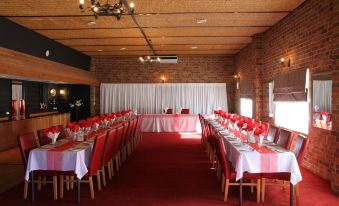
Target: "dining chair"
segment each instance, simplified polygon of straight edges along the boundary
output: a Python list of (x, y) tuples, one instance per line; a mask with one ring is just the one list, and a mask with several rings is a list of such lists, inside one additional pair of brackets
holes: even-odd
[[(86, 175), (80, 180), (72, 181), (73, 182), (77, 182), (78, 186), (78, 191), (81, 183), (88, 183), (90, 188), (90, 193), (91, 199), (94, 199), (95, 197), (94, 191), (93, 176), (96, 176), (97, 180), (97, 186), (99, 191), (101, 191), (101, 179), (100, 170), (102, 161), (107, 134), (106, 132), (101, 132), (96, 135), (94, 140), (94, 144), (92, 149), (91, 156), (88, 168), (87, 167), (88, 171)], [(63, 186), (66, 181), (63, 181), (63, 176), (60, 176), (60, 196), (63, 196)], [(73, 171), (68, 171), (69, 175), (75, 175)], [(65, 175), (68, 172), (64, 172)], [(76, 192), (79, 194), (80, 191)], [(80, 201), (79, 198), (78, 201)]]
[(173, 114), (173, 110), (174, 109), (170, 108), (166, 110), (166, 114)]
[[(231, 186), (240, 186), (240, 183), (236, 182), (236, 175), (235, 170), (232, 166), (231, 162), (227, 159), (227, 153), (224, 145), (223, 138), (218, 135), (218, 140), (217, 153), (219, 162), (218, 162), (220, 170), (221, 170), (221, 189), (223, 193), (224, 191), (224, 202), (227, 202), (229, 190), (230, 185)], [(261, 174), (257, 173), (252, 173), (244, 172), (243, 175), (243, 180), (245, 181), (249, 180), (248, 182), (244, 182), (243, 181), (242, 186), (247, 186), (256, 187), (257, 193), (257, 200), (258, 204), (260, 202), (261, 182)], [(256, 182), (252, 182), (252, 180), (256, 180)]]
[(112, 168), (110, 164), (111, 164), (113, 144), (113, 141), (115, 137), (116, 133), (116, 129), (111, 129), (107, 131), (107, 135), (103, 153), (102, 161), (101, 166), (101, 170), (100, 170), (102, 174), (103, 186), (106, 186), (106, 166), (107, 168), (109, 180), (110, 178), (111, 180), (113, 175), (114, 177), (114, 169), (112, 172), (111, 168)]
[[(57, 193), (57, 175), (55, 171), (51, 171), (35, 170), (31, 176), (30, 181), (24, 181), (24, 199), (27, 199), (28, 190), (29, 182), (32, 184), (32, 189), (31, 193), (32, 195), (32, 200), (34, 200), (34, 183), (38, 183), (38, 190), (41, 190), (42, 178), (51, 177), (52, 177), (53, 181), (48, 181), (44, 180), (43, 183), (52, 183), (53, 185), (54, 196), (54, 200), (56, 200), (58, 196)], [(24, 165), (24, 171), (26, 171), (29, 155), (30, 151), (34, 149), (39, 147), (35, 136), (33, 132), (28, 132), (30, 133), (25, 133), (20, 135), (17, 137), (18, 145)], [(34, 181), (35, 177), (39, 177), (37, 181)]]
[(124, 127), (125, 126), (121, 125), (120, 126), (116, 128), (116, 134), (114, 139), (113, 140), (113, 144), (111, 152), (112, 159), (111, 162), (111, 170), (114, 171), (114, 167), (113, 164), (115, 159), (116, 170), (119, 171), (119, 167), (121, 166), (120, 147), (121, 144)]
[(266, 137), (266, 141), (267, 140), (271, 142), (276, 142), (277, 136), (279, 129), (279, 128), (270, 124), (269, 127), (268, 132)]
[(288, 130), (281, 128), (278, 132), (276, 141), (277, 145), (278, 145), (286, 149), (290, 149), (292, 141), (292, 132)]
[[(266, 173), (262, 174), (262, 187), (261, 192), (262, 190), (262, 195), (261, 199), (263, 203), (265, 199), (265, 187), (266, 185), (279, 186), (285, 188), (289, 186), (291, 175), (290, 173), (286, 173), (282, 172), (280, 173)], [(303, 161), (309, 141), (309, 139), (305, 136), (301, 134), (298, 134), (295, 140), (294, 148), (291, 150), (295, 155), (299, 166), (302, 166)], [(296, 200), (297, 205), (299, 205), (299, 201), (300, 197), (299, 192), (299, 184), (298, 184), (294, 186), (294, 189)], [(266, 182), (266, 179), (274, 179), (274, 181), (272, 182)], [(278, 181), (276, 180), (280, 180), (280, 182)]]
[(181, 110), (181, 114), (189, 114), (190, 113), (190, 109), (186, 108), (185, 108)]

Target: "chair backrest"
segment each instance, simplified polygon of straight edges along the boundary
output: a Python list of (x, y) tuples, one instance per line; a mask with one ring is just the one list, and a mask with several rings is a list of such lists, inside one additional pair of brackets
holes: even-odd
[(112, 156), (113, 143), (116, 133), (116, 129), (111, 129), (107, 131), (107, 135), (104, 149), (102, 161), (102, 165), (107, 165)]
[(122, 140), (121, 144), (122, 142), (121, 148), (126, 144), (127, 140), (127, 135), (130, 124), (130, 122), (126, 121), (128, 122), (124, 122), (123, 124), (124, 128), (123, 131)]
[(222, 136), (221, 138), (220, 136), (218, 139), (218, 152), (217, 150), (218, 160), (219, 160), (226, 179), (230, 179), (231, 173), (231, 167), (230, 163), (227, 158), (227, 155), (223, 140)]
[(266, 138), (266, 140), (269, 132), (269, 130), (270, 124), (265, 122), (262, 122), (261, 120), (261, 125), (263, 125), (266, 129), (264, 136)]
[(290, 149), (291, 144), (292, 140), (292, 132), (285, 129), (281, 129), (283, 128), (279, 129), (278, 135), (276, 143), (280, 146), (287, 149)]
[(33, 149), (37, 148), (38, 146), (34, 132), (28, 132), (30, 133), (25, 133), (20, 135), (17, 137), (18, 145), (22, 158), (22, 160), (24, 164), (25, 168), (26, 168), (27, 163), (30, 151)]
[(167, 109), (166, 114), (173, 114), (173, 110), (174, 109), (171, 108)]
[(91, 176), (97, 173), (101, 166), (101, 162), (103, 154), (106, 139), (107, 133), (105, 132), (101, 132), (103, 133), (99, 133), (95, 138), (93, 147), (92, 152), (91, 159), (88, 171), (88, 175)]
[(112, 154), (112, 158), (113, 157), (117, 154), (120, 149), (120, 147), (122, 139), (123, 131), (124, 127), (122, 125), (116, 128), (116, 134), (114, 139), (113, 140)]
[(185, 108), (187, 109), (182, 109), (181, 112), (181, 114), (189, 114), (189, 109)]
[(37, 133), (40, 146), (47, 145), (45, 144), (49, 144), (53, 141), (45, 135), (44, 132), (45, 129), (40, 129), (42, 130), (37, 130)]
[(267, 140), (272, 142), (276, 142), (276, 140), (279, 129), (278, 127), (271, 125), (269, 125), (268, 133), (266, 137)]
[(301, 134), (298, 134), (297, 138), (296, 136), (294, 147), (292, 151), (295, 155), (300, 166), (301, 164), (302, 166), (303, 159), (306, 152), (306, 149), (309, 142), (309, 138)]
[(67, 135), (66, 130), (64, 125), (58, 125), (56, 126), (60, 132), (59, 137), (58, 135), (58, 139), (63, 139), (67, 137)]

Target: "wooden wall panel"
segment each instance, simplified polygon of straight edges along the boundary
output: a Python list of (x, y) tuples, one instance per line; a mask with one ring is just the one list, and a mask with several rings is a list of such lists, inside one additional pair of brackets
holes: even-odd
[(0, 151), (1, 151), (17, 146), (17, 136), (20, 134), (28, 132), (33, 132), (36, 134), (37, 130), (46, 128), (52, 126), (60, 125), (61, 124), (66, 125), (67, 122), (70, 121), (70, 114), (68, 113), (64, 113), (62, 114), (51, 115), (45, 116), (32, 118), (24, 120), (12, 121), (4, 122), (0, 122), (0, 132), (1, 136), (0, 141)]
[(0, 74), (19, 76), (20, 77), (33, 78), (41, 80), (48, 80), (63, 83), (79, 84), (98, 85), (100, 84), (99, 80), (92, 76), (91, 73), (80, 69), (59, 63), (36, 57), (25, 54), (4, 48), (0, 48), (0, 62), (2, 63), (0, 69)]

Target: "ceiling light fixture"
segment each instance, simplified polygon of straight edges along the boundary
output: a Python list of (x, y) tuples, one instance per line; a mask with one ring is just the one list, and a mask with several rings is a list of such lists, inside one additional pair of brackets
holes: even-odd
[(196, 23), (201, 24), (206, 23), (208, 21), (205, 19), (198, 19), (197, 18)]
[(104, 51), (101, 49), (96, 50), (99, 52), (100, 52)]
[(160, 63), (160, 57), (158, 56), (145, 56), (143, 57), (139, 57), (140, 62), (143, 63), (151, 64), (156, 63)]
[(87, 10), (92, 11), (96, 19), (100, 16), (114, 16), (119, 20), (120, 20), (122, 15), (126, 14), (130, 14), (134, 13), (134, 3), (130, 3), (129, 5), (124, 7), (123, 0), (119, 0), (119, 2), (114, 4), (112, 4), (108, 3), (108, 1), (104, 4), (99, 4), (101, 3), (97, 0), (87, 0), (91, 2), (91, 6), (86, 7), (85, 4), (85, 0), (79, 0), (79, 7), (82, 12), (84, 12)]
[(123, 50), (127, 50), (125, 49), (127, 48), (123, 47), (119, 49), (122, 51)]
[(192, 46), (191, 49), (194, 50), (198, 48), (197, 46)]
[(95, 25), (97, 23), (94, 21), (89, 21), (86, 23), (90, 26)]

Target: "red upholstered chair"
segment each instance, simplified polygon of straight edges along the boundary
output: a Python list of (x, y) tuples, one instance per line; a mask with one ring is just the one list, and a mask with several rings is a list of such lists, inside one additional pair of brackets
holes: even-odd
[[(36, 138), (33, 132), (29, 132), (29, 133), (22, 134), (17, 137), (18, 145), (22, 158), (23, 164), (24, 162), (24, 168), (26, 172), (26, 170), (30, 151), (36, 148), (38, 148), (38, 144), (36, 140)], [(47, 171), (37, 170), (33, 172), (33, 176), (31, 176), (31, 181), (30, 179), (31, 184), (36, 183), (38, 183), (38, 190), (40, 190), (41, 186), (41, 179), (47, 177), (53, 177), (53, 181), (54, 197), (55, 201), (57, 198), (57, 177), (56, 172), (52, 171)], [(27, 199), (28, 187), (29, 182), (25, 180), (24, 185), (24, 199)], [(32, 200), (34, 200), (34, 191), (32, 191)], [(38, 181), (34, 181), (35, 177), (38, 177)], [(52, 182), (46, 181), (43, 182), (50, 183)]]
[(173, 110), (174, 109), (171, 108), (167, 109), (166, 114), (173, 114)]
[[(123, 133), (124, 127), (122, 124), (121, 126), (117, 127), (116, 130), (116, 134), (114, 139), (113, 140), (113, 144), (111, 152), (112, 152), (111, 154), (112, 158), (111, 163), (111, 167), (113, 167), (113, 159), (114, 159), (116, 164), (116, 168), (117, 172), (119, 170), (119, 166), (121, 166), (120, 148), (120, 147), (122, 140)], [(113, 171), (113, 168), (112, 169)]]
[[(105, 132), (101, 132), (100, 134), (99, 132), (95, 138), (90, 161), (88, 169), (88, 173), (80, 180), (82, 181), (77, 181), (80, 185), (81, 182), (85, 183), (89, 183), (90, 189), (91, 199), (94, 199), (94, 193), (93, 176), (95, 176), (96, 174), (97, 180), (98, 189), (100, 192), (101, 188), (101, 178), (100, 171), (103, 155), (106, 139), (107, 133)], [(61, 178), (60, 183), (60, 187), (63, 188), (63, 181)], [(75, 175), (72, 170), (72, 172), (69, 172), (69, 175)], [(78, 185), (78, 189), (81, 187)], [(60, 189), (61, 192), (64, 189)], [(89, 180), (84, 180), (87, 179)]]
[[(266, 173), (262, 174), (263, 178), (262, 179), (262, 196), (261, 198), (264, 203), (265, 195), (265, 186), (267, 185), (271, 185), (283, 187), (288, 187), (290, 180), (290, 173), (286, 173), (283, 172), (279, 173)], [(291, 150), (295, 155), (299, 165), (300, 167), (302, 164), (302, 162), (307, 149), (307, 147), (309, 140), (307, 137), (301, 134), (298, 134), (295, 140), (294, 148)], [(294, 186), (297, 205), (299, 204), (299, 186), (298, 184)], [(276, 181), (268, 183), (266, 183), (266, 179), (282, 180), (281, 181), (283, 182), (278, 182)]]
[(57, 127), (60, 132), (59, 137), (58, 135), (58, 139), (63, 139), (67, 137), (67, 135), (66, 130), (64, 125), (57, 125)]
[(181, 110), (181, 114), (189, 114), (190, 110), (186, 108)]
[(279, 129), (278, 127), (271, 125), (269, 125), (268, 133), (267, 134), (266, 138), (267, 140), (272, 142), (276, 142), (277, 136)]
[(276, 143), (280, 146), (286, 149), (290, 149), (292, 141), (292, 132), (285, 129), (281, 128), (278, 133)]
[(107, 167), (109, 180), (110, 179), (112, 179), (112, 177), (114, 174), (114, 169), (113, 171), (111, 170), (113, 167), (111, 165), (113, 145), (113, 143), (116, 133), (116, 129), (111, 129), (107, 131), (106, 143), (105, 144), (102, 161), (101, 166), (102, 177), (103, 181), (103, 185), (106, 186), (106, 174), (105, 167)]
[[(229, 188), (231, 186), (240, 186), (240, 183), (235, 182), (236, 177), (236, 173), (235, 172), (233, 167), (232, 169), (231, 163), (227, 158), (227, 154), (225, 148), (223, 140), (223, 138), (218, 135), (217, 156), (219, 167), (221, 171), (221, 188), (224, 193), (224, 201), (226, 202), (228, 198)], [(257, 190), (257, 201), (259, 204), (260, 200), (260, 191), (261, 189), (260, 184), (261, 178), (261, 174), (252, 173), (248, 173), (246, 172), (244, 173), (243, 174), (243, 179), (246, 180), (256, 180), (256, 182), (245, 182), (241, 185), (246, 186), (255, 186)], [(235, 181), (233, 182), (230, 181)]]

